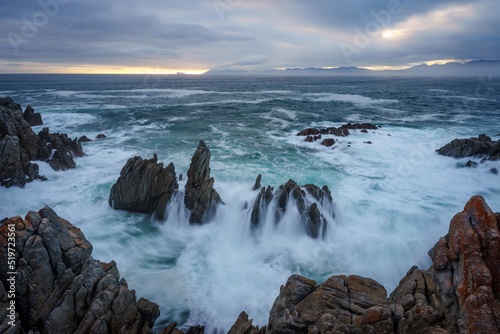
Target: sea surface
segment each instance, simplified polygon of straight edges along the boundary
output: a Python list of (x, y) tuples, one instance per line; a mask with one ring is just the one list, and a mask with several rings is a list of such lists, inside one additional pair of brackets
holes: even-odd
[[(104, 132), (107, 138), (82, 144), (87, 156), (76, 159), (77, 169), (56, 173), (45, 163), (39, 163), (41, 171), (49, 180), (30, 183), (24, 188), (0, 188), (0, 217), (22, 215), (47, 205), (82, 230), (94, 246), (93, 257), (105, 261), (116, 260), (122, 276), (138, 294), (159, 304), (161, 312), (156, 329), (176, 320), (185, 329), (191, 325), (204, 324), (210, 332), (228, 330), (244, 309), (257, 325), (267, 324), (270, 308), (290, 274), (301, 274), (322, 283), (331, 275), (354, 274), (370, 277), (382, 283), (390, 293), (413, 264), (425, 269), (432, 264), (427, 253), (448, 229), (450, 220), (474, 194), (483, 195), (494, 211), (500, 211), (500, 176), (489, 172), (491, 168), (500, 169), (500, 161), (481, 164), (476, 168), (463, 167), (470, 158), (458, 159), (440, 156), (434, 151), (455, 138), (466, 138), (484, 133), (498, 141), (500, 132), (500, 82), (489, 77), (459, 79), (256, 77), (61, 75), (0, 75), (0, 96), (10, 96), (24, 108), (29, 105), (42, 114), (45, 125), (33, 128), (36, 133), (46, 126), (53, 132), (64, 132), (74, 138), (85, 135), (91, 139)], [(211, 151), (211, 174), (224, 203), (210, 223), (190, 227), (182, 199), (185, 180), (180, 182), (181, 193), (172, 200), (166, 222), (155, 221), (146, 215), (113, 210), (108, 204), (109, 192), (127, 159), (137, 155), (152, 159), (154, 152), (164, 164), (174, 162), (177, 174), (186, 174), (192, 156), (200, 140), (204, 140)], [(302, 185), (310, 183), (331, 188), (334, 204), (326, 233), (321, 240), (310, 239), (298, 225), (297, 209), (291, 205), (286, 214), (287, 219), (278, 226), (268, 223), (253, 233), (250, 228), (250, 211), (258, 191), (251, 191), (258, 174), (262, 174), (262, 184), (277, 187), (291, 179)], [(334, 148), (306, 142), (295, 134), (306, 128), (338, 126), (349, 122), (369, 122), (382, 126), (366, 134), (354, 130), (349, 137), (336, 137)]]

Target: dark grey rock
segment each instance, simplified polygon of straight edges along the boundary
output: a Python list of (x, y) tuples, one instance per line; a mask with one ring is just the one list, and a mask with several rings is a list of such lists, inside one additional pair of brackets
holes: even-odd
[(206, 221), (213, 214), (216, 209), (217, 204), (222, 202), (220, 196), (213, 187), (214, 183), (214, 178), (210, 176), (210, 169), (209, 165), (210, 161), (210, 151), (204, 142), (200, 141), (191, 161), (190, 167), (187, 174), (188, 179), (186, 184), (184, 202), (187, 209), (191, 211), (191, 214), (189, 219), (190, 223), (200, 224)]
[(261, 182), (262, 176), (260, 173), (257, 177), (257, 178), (253, 187), (252, 190), (256, 190), (261, 188)]
[[(31, 211), (24, 220), (19, 216), (4, 220), (0, 227), (0, 309), (4, 309), (9, 300), (2, 297), (7, 283), (7, 271), (16, 271), (16, 306), (19, 322), (16, 326), (20, 333), (140, 333), (151, 334), (153, 325), (159, 314), (158, 305), (145, 299), (136, 300), (135, 293), (129, 289), (123, 279), (118, 282), (119, 274), (114, 262), (107, 264), (101, 263), (91, 257), (92, 246), (79, 229), (60, 217), (50, 208), (46, 207), (37, 213)], [(16, 225), (16, 241), (18, 252), (14, 270), (6, 270), (6, 252), (9, 223)]]
[(467, 162), (465, 166), (468, 167), (476, 168), (478, 164), (478, 163), (471, 160), (467, 161)]
[(484, 134), (480, 134), (477, 138), (472, 137), (468, 139), (456, 139), (437, 150), (440, 155), (449, 156), (459, 158), (482, 155), (488, 155), (494, 145), (489, 137)]
[(35, 113), (33, 108), (31, 106), (27, 106), (24, 112), (23, 116), (26, 121), (32, 126), (36, 126), (43, 125), (43, 123), (42, 118), (40, 113)]
[(129, 159), (121, 171), (120, 176), (115, 184), (111, 188), (109, 200), (109, 205), (115, 209), (142, 213), (153, 214), (160, 220), (164, 220), (165, 209), (173, 195), (177, 191), (178, 187), (175, 171), (173, 163), (164, 168), (162, 163), (158, 163), (156, 153), (153, 159), (146, 160), (137, 156)]

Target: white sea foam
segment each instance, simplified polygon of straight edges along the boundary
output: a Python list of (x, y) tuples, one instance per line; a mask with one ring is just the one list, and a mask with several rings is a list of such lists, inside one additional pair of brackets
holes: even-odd
[(354, 94), (348, 94), (326, 93), (308, 93), (303, 95), (305, 97), (309, 100), (315, 102), (330, 102), (335, 101), (351, 103), (356, 105), (363, 106), (369, 106), (378, 104), (382, 104), (397, 103), (399, 100), (389, 99), (375, 99), (368, 97), (360, 95)]

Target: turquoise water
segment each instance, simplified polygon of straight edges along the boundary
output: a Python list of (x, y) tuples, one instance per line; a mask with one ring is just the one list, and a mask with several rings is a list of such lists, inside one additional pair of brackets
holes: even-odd
[[(500, 134), (500, 83), (489, 78), (463, 79), (402, 79), (237, 77), (219, 78), (201, 77), (38, 75), (0, 75), (0, 96), (9, 95), (24, 107), (32, 105), (53, 132), (66, 132), (72, 137), (105, 133), (108, 138), (82, 144), (87, 157), (76, 158), (77, 169), (58, 173), (40, 162), (41, 171), (50, 181), (32, 183), (23, 188), (0, 189), (0, 216), (14, 216), (49, 205), (60, 215), (82, 229), (94, 246), (94, 257), (105, 261), (116, 260), (122, 274), (137, 293), (160, 304), (162, 313), (157, 326), (173, 321), (186, 325), (207, 324), (210, 330), (228, 330), (243, 309), (260, 325), (266, 325), (270, 307), (289, 275), (297, 272), (321, 282), (333, 274), (358, 274), (379, 280), (390, 292), (414, 263), (425, 269), (431, 264), (426, 253), (447, 230), (450, 220), (474, 193), (483, 195), (494, 211), (500, 210), (500, 178), (488, 172), (491, 167), (500, 168), (500, 162), (490, 162), (473, 169), (462, 167), (467, 160), (438, 156), (434, 150), (459, 137)], [(151, 158), (155, 152), (163, 163), (174, 162), (177, 174), (185, 174), (199, 140), (205, 140), (212, 153), (211, 168), (216, 188), (225, 203), (212, 222), (203, 226), (189, 226), (181, 194), (173, 200), (167, 222), (151, 221), (148, 216), (112, 210), (107, 203), (110, 189), (127, 159), (135, 155)], [(313, 240), (297, 229), (298, 215), (292, 204), (286, 214), (287, 224), (266, 224), (256, 233), (250, 233), (250, 213), (244, 204), (254, 202), (257, 193), (250, 190), (258, 173), (263, 175), (262, 184), (277, 187), (292, 178), (300, 184), (328, 185), (332, 192), (335, 217), (329, 216), (329, 228), (324, 240)], [(348, 122), (372, 122), (382, 127), (365, 135), (355, 130), (346, 138), (337, 138), (333, 149), (307, 142), (295, 134), (306, 127), (338, 126)]]

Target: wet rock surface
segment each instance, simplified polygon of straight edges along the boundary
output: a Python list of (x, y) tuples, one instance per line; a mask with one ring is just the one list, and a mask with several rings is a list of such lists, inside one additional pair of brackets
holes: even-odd
[(210, 169), (209, 164), (211, 155), (207, 145), (201, 140), (192, 158), (190, 166), (187, 175), (188, 179), (186, 184), (184, 202), (187, 209), (191, 211), (189, 221), (192, 223), (200, 224), (208, 220), (210, 216), (215, 212), (217, 204), (222, 202), (220, 196), (214, 188), (214, 178), (210, 176)]
[[(500, 333), (500, 213), (493, 213), (481, 196), (474, 196), (469, 201), (462, 212), (457, 214), (450, 222), (449, 234), (439, 240), (436, 245), (429, 253), (434, 264), (427, 270), (419, 269), (415, 266), (411, 268), (388, 298), (385, 288), (374, 280), (358, 276), (332, 276), (325, 282), (319, 285), (314, 281), (298, 275), (291, 276), (282, 288), (271, 310), (266, 333), (378, 333), (411, 334), (415, 333), (430, 334)], [(247, 314), (241, 314), (233, 328), (244, 328), (250, 333), (255, 333), (256, 329), (249, 323)]]
[(331, 135), (344, 137), (350, 134), (349, 130), (365, 130), (361, 132), (367, 132), (368, 128), (369, 129), (375, 130), (379, 128), (377, 125), (368, 123), (359, 123), (351, 124), (353, 123), (348, 123), (336, 128), (337, 127), (319, 128), (308, 128), (298, 133), (297, 136), (313, 136), (329, 134)]
[(492, 141), (490, 137), (485, 135), (486, 134), (482, 134), (477, 137), (473, 137), (466, 139), (455, 139), (449, 143), (442, 147), (437, 150), (438, 154), (452, 157), (459, 158), (485, 155), (494, 160), (500, 153), (500, 141)]
[(22, 187), (27, 183), (35, 179), (46, 179), (38, 174), (38, 165), (30, 161), (47, 161), (54, 170), (62, 170), (77, 167), (73, 157), (79, 157), (84, 155), (81, 145), (76, 139), (72, 140), (65, 134), (55, 133), (49, 133), (49, 128), (44, 128), (38, 135), (34, 133), (28, 120), (37, 123), (38, 115), (29, 105), (23, 115), (21, 106), (13, 101), (10, 97), (0, 98), (0, 185), (8, 187), (15, 185)]
[[(310, 184), (303, 186), (299, 186), (295, 181), (290, 179), (286, 184), (280, 186), (275, 192), (272, 186), (262, 187), (253, 204), (251, 215), (251, 226), (256, 229), (260, 224), (269, 210), (274, 210), (275, 224), (280, 221), (287, 208), (288, 203), (291, 198), (295, 201), (298, 210), (302, 217), (306, 233), (313, 238), (317, 238), (325, 233), (328, 223), (324, 216), (318, 208), (318, 204), (321, 206), (331, 207), (333, 204), (331, 194), (327, 186), (320, 188), (314, 185)], [(275, 198), (275, 206), (270, 205)], [(311, 200), (306, 194), (310, 194)]]
[[(0, 319), (2, 332), (15, 333), (152, 333), (151, 329), (159, 313), (158, 305), (142, 298), (137, 301), (134, 290), (129, 289), (125, 280), (121, 279), (115, 262), (105, 263), (91, 258), (92, 246), (80, 230), (56, 214), (52, 209), (46, 207), (38, 212), (29, 212), (24, 219), (18, 216), (2, 220), (0, 227), (0, 302), (2, 310), (6, 310), (9, 302), (5, 287), (11, 286), (8, 280), (12, 276), (7, 272), (15, 272), (16, 303), (15, 328), (7, 323), (12, 320), (3, 313)], [(14, 226), (16, 239), (15, 264), (7, 268), (9, 234)]]
[(115, 209), (150, 214), (154, 214), (158, 219), (163, 220), (167, 205), (178, 188), (174, 164), (172, 163), (165, 167), (163, 163), (159, 163), (156, 154), (154, 158), (147, 160), (137, 156), (129, 159), (121, 171), (120, 176), (111, 189), (108, 203)]

